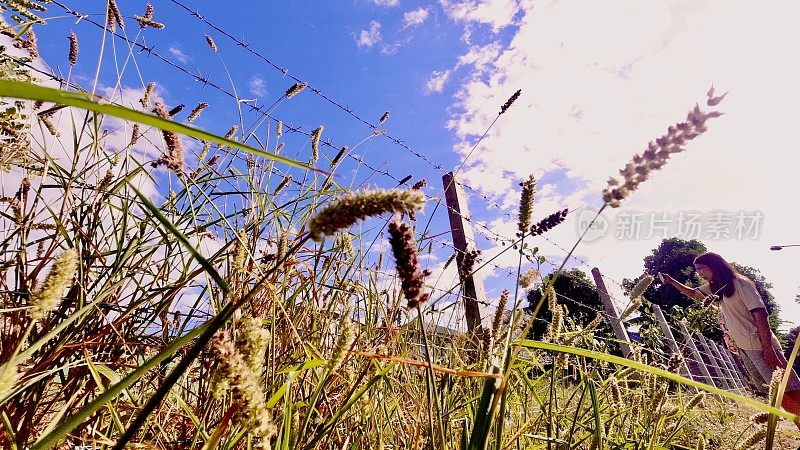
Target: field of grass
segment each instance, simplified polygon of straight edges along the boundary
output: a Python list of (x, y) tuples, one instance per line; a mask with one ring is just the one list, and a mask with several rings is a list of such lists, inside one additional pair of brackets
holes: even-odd
[[(32, 58), (36, 42), (27, 31), (44, 29), (33, 16), (41, 2), (2, 2), (8, 10), (31, 14), (0, 24), (9, 43), (0, 50), (0, 114), (2, 179), (0, 257), (0, 447), (9, 449), (82, 448), (264, 448), (643, 449), (760, 448), (774, 441), (774, 448), (796, 448), (799, 436), (789, 420), (780, 420), (776, 431), (768, 425), (769, 412), (790, 417), (763, 402), (774, 404), (779, 379), (769, 399), (725, 393), (660, 369), (641, 354), (628, 360), (612, 357), (604, 341), (595, 340), (593, 327), (577, 328), (566, 317), (554, 319), (545, 341), (525, 340), (531, 320), (516, 313), (509, 324), (498, 315), (491, 330), (442, 336), (424, 321), (431, 282), (417, 262), (426, 238), (424, 227), (415, 227), (414, 212), (432, 200), (419, 189), (362, 191), (338, 184), (336, 176), (343, 151), (333, 158), (319, 157), (321, 127), (307, 134), (312, 158), (303, 161), (280, 155), (282, 122), (269, 123), (271, 138), (265, 141), (242, 126), (221, 137), (191, 128), (190, 119), (178, 121), (150, 88), (142, 97), (113, 103), (139, 103), (139, 111), (115, 105), (92, 94), (93, 87), (72, 81), (56, 90)], [(677, 149), (702, 132), (716, 113), (696, 109), (660, 149), (627, 164), (624, 177), (604, 192), (608, 207), (616, 207)], [(530, 209), (536, 204), (532, 179), (521, 188), (519, 217), (521, 246), (531, 241)], [(389, 236), (393, 254), (378, 259), (372, 251), (378, 232), (362, 233), (351, 225), (364, 219)], [(551, 311), (563, 311), (551, 289), (544, 289)], [(519, 297), (517, 279), (507, 280), (514, 299)], [(108, 24), (114, 23), (114, 2), (110, 2)], [(146, 140), (151, 152), (140, 150)]]

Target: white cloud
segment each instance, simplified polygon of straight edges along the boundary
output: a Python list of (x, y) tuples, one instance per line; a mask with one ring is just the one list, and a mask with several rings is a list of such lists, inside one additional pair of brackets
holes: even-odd
[(257, 97), (262, 97), (267, 94), (266, 81), (258, 75), (253, 75), (248, 82), (248, 86), (249, 92), (253, 95)]
[[(732, 91), (718, 108), (727, 115), (709, 122), (709, 132), (692, 142), (618, 208), (607, 213), (611, 224), (620, 213), (666, 211), (674, 217), (681, 211), (762, 211), (765, 220), (758, 239), (700, 239), (728, 259), (758, 268), (774, 286), (773, 293), (784, 309), (783, 319), (798, 321), (800, 306), (793, 302), (799, 286), (791, 269), (800, 259), (800, 251), (769, 252), (769, 245), (799, 243), (795, 225), (800, 219), (800, 212), (786, 205), (785, 194), (799, 188), (794, 168), (800, 158), (786, 146), (796, 140), (793, 109), (800, 101), (800, 92), (795, 83), (800, 71), (786, 56), (800, 37), (790, 18), (800, 13), (800, 5), (786, 3), (760, 10), (742, 0), (721, 5), (708, 2), (679, 1), (668, 4), (639, 2), (522, 4), (513, 38), (495, 54), (470, 48), (456, 62), (456, 66), (472, 66), (458, 90), (449, 126), (462, 140), (455, 150), (464, 156), (498, 113), (500, 107), (517, 88), (523, 93), (472, 155), (462, 174), (468, 183), (502, 205), (514, 201), (518, 181), (529, 174), (550, 175), (561, 170), (569, 182), (560, 182), (548, 200), (574, 209), (599, 204), (604, 181), (674, 123), (682, 120), (695, 102), (703, 101), (706, 90), (714, 82), (720, 92)], [(643, 259), (662, 237), (622, 240), (611, 237), (578, 247), (579, 256), (617, 281), (640, 274)], [(448, 15), (469, 25), (490, 24), (494, 30), (504, 22), (486, 10), (515, 2), (468, 2), (472, 9), (444, 2)], [(547, 235), (562, 247), (569, 248), (577, 237), (576, 217)], [(536, 241), (545, 254), (566, 254), (553, 245)]]
[(180, 62), (185, 65), (190, 59), (190, 57), (183, 53), (181, 49), (177, 46), (173, 46), (169, 48), (169, 52)]
[(403, 28), (406, 28), (420, 25), (426, 21), (429, 17), (429, 13), (427, 9), (420, 7), (419, 9), (411, 11), (404, 13), (403, 20)]
[(362, 30), (356, 40), (359, 47), (365, 47), (369, 48), (381, 41), (382, 37), (380, 32), (381, 24), (376, 21), (372, 21), (368, 30)]
[(440, 2), (447, 15), (452, 19), (469, 23), (471, 22), (489, 25), (496, 32), (507, 26), (512, 24), (514, 17), (520, 9), (520, 3), (516, 0), (466, 0), (462, 1), (440, 0)]
[(451, 75), (450, 69), (445, 71), (434, 71), (429, 79), (426, 83), (424, 90), (425, 94), (438, 93), (442, 92), (446, 83)]
[(399, 0), (371, 0), (372, 2), (373, 3), (379, 6), (384, 7), (394, 7), (399, 5)]

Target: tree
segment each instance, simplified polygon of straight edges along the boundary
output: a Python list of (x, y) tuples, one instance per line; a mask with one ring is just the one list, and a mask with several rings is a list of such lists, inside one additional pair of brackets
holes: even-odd
[[(788, 361), (789, 358), (793, 349), (793, 347), (797, 338), (800, 333), (800, 326), (796, 326), (789, 331), (786, 336), (787, 344), (784, 349), (784, 354)], [(800, 356), (799, 354), (796, 360), (795, 359), (794, 368), (795, 372), (800, 374)]]
[[(652, 250), (652, 254), (644, 258), (644, 269), (646, 273), (655, 277), (659, 272), (670, 275), (681, 283), (692, 286), (697, 285), (702, 281), (695, 272), (693, 264), (694, 259), (707, 251), (705, 245), (696, 240), (688, 241), (676, 238), (662, 240), (658, 248)], [(645, 293), (646, 298), (652, 302), (664, 307), (665, 312), (669, 310), (674, 306), (679, 306), (685, 308), (693, 304), (693, 300), (685, 296), (671, 286), (655, 281)]]
[[(603, 311), (603, 305), (595, 285), (584, 272), (577, 268), (561, 272), (554, 284), (554, 288), (558, 296), (559, 303), (566, 307), (568, 313), (565, 318), (572, 321), (579, 326), (585, 326), (595, 318), (599, 311)], [(534, 339), (541, 339), (547, 332), (548, 323), (552, 317), (552, 313), (549, 309), (548, 304), (545, 300), (537, 318), (543, 320), (536, 320), (531, 328), (530, 337)], [(532, 313), (542, 294), (541, 288), (528, 291), (527, 296), (529, 304), (525, 312)]]

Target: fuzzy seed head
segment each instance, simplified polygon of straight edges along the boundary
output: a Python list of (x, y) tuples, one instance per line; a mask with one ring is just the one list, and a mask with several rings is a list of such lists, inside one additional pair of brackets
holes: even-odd
[(510, 107), (519, 97), (521, 94), (521, 90), (522, 89), (518, 90), (503, 104), (499, 113), (501, 115), (505, 113)]
[(207, 34), (205, 36), (206, 41), (208, 45), (212, 51), (217, 52), (218, 48), (215, 42), (211, 36)]
[(641, 297), (647, 289), (653, 283), (654, 279), (653, 275), (646, 274), (638, 281), (632, 289), (629, 295), (630, 299), (635, 299)]
[(273, 193), (273, 196), (278, 194), (279, 193), (291, 182), (293, 176), (289, 175), (285, 177), (282, 180), (275, 189)]
[(156, 86), (155, 82), (149, 82), (145, 89), (144, 95), (140, 100), (140, 102), (144, 108), (148, 108), (152, 94), (153, 93)]
[(625, 320), (629, 316), (635, 312), (638, 311), (642, 304), (642, 297), (636, 297), (631, 301), (629, 305), (620, 315), (619, 320)]
[(40, 290), (32, 295), (30, 301), (31, 308), (29, 312), (32, 321), (40, 321), (49, 313), (57, 309), (64, 295), (64, 291), (70, 284), (78, 268), (79, 260), (78, 251), (72, 248), (66, 250), (56, 258), (50, 271), (46, 277)]
[[(156, 166), (164, 164), (171, 170), (181, 176), (184, 172), (185, 163), (183, 150), (177, 133), (169, 131), (162, 130), (162, 134), (168, 151), (152, 164)], [(161, 102), (156, 102), (154, 111), (159, 116), (166, 119), (170, 119), (169, 112)]]
[(350, 349), (355, 341), (356, 334), (353, 322), (349, 319), (348, 314), (343, 314), (337, 330), (337, 340), (331, 352), (331, 356), (326, 366), (330, 374), (337, 371), (342, 365)]
[(325, 127), (321, 125), (315, 129), (311, 134), (312, 154), (312, 161), (316, 162), (319, 158), (319, 145), (322, 133)]
[(301, 83), (296, 83), (289, 88), (285, 93), (285, 98), (289, 99), (295, 96), (301, 92), (308, 86), (307, 83), (303, 82)]
[(420, 191), (391, 189), (392, 190), (380, 190), (349, 194), (333, 202), (324, 208), (309, 221), (309, 233), (314, 241), (321, 241), (326, 236), (332, 235), (337, 231), (344, 229), (367, 217), (379, 215), (387, 212), (406, 213), (421, 209), (426, 198)]
[(521, 288), (527, 289), (533, 286), (538, 282), (540, 273), (537, 269), (532, 268), (520, 274), (518, 283)]
[(283, 133), (283, 123), (282, 121), (278, 121), (276, 127), (276, 135), (277, 137), (281, 137)]
[(77, 35), (72, 31), (69, 36), (69, 50), (68, 59), (71, 66), (75, 66), (77, 64), (78, 52), (79, 52)]
[(519, 237), (525, 234), (531, 226), (532, 215), (535, 193), (536, 181), (533, 175), (530, 175), (527, 180), (520, 184), (522, 188), (519, 213), (518, 229), (520, 230)]
[(187, 119), (187, 122), (190, 123), (197, 119), (200, 115), (209, 105), (207, 102), (200, 102), (190, 113)]
[(753, 433), (749, 436), (736, 447), (736, 450), (745, 450), (749, 449), (757, 444), (763, 440), (766, 436), (767, 432), (766, 428), (761, 428)]
[(408, 308), (413, 308), (428, 300), (430, 294), (424, 291), (424, 278), (429, 275), (429, 271), (421, 271), (419, 268), (416, 244), (413, 235), (413, 229), (396, 217), (388, 224), (389, 240), (396, 263), (398, 274), (401, 281), (401, 288), (407, 301)]

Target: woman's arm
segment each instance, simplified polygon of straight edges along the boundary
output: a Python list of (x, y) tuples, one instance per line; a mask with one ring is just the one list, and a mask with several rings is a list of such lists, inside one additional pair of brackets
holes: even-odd
[(669, 275), (661, 273), (664, 282), (673, 286), (680, 292), (685, 295), (695, 300), (699, 301), (703, 300), (707, 296), (699, 290), (695, 288), (691, 288), (679, 282)]
[(763, 307), (750, 311), (755, 321), (757, 331), (765, 360), (773, 369), (784, 366), (783, 365), (774, 350), (772, 339), (772, 333), (769, 324), (767, 311)]

